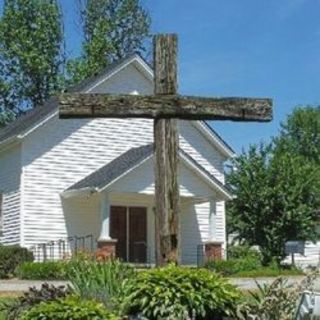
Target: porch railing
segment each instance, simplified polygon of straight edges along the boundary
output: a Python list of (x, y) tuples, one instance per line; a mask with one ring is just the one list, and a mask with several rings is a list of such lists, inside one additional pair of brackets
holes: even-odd
[(40, 243), (33, 246), (29, 249), (33, 252), (35, 260), (39, 262), (51, 261), (65, 259), (69, 259), (73, 255), (78, 253), (82, 251), (92, 253), (97, 249), (96, 241), (92, 234), (84, 236), (75, 236), (59, 239), (54, 241), (50, 241), (45, 243)]
[[(76, 254), (80, 252), (93, 253), (97, 251), (97, 242), (91, 233), (90, 235), (83, 236), (74, 236), (60, 239), (53, 241), (49, 241), (44, 243), (40, 243), (35, 245), (30, 248), (34, 255), (35, 261), (40, 262), (61, 260), (65, 260), (69, 259)], [(140, 265), (147, 265), (151, 263), (152, 259), (151, 255), (152, 251), (149, 246), (145, 243), (137, 242), (132, 247), (132, 254), (134, 258), (136, 255), (138, 260), (131, 262)], [(145, 261), (139, 260), (139, 251), (145, 249)], [(123, 259), (126, 261), (128, 259)], [(143, 249), (141, 248), (143, 245)], [(135, 258), (131, 259), (135, 260)]]
[[(80, 252), (95, 253), (97, 250), (97, 241), (91, 233), (90, 235), (69, 237), (37, 244), (30, 248), (34, 255), (35, 261), (40, 262), (62, 260), (67, 260), (76, 254)], [(151, 247), (144, 243), (137, 242), (133, 247), (133, 256), (139, 257), (138, 253), (141, 249), (141, 245), (145, 246), (146, 253), (145, 254), (145, 262), (138, 259), (140, 258), (134, 259), (122, 259), (126, 262), (134, 263), (138, 265), (145, 266), (151, 265), (155, 261), (154, 252)], [(209, 261), (205, 255), (205, 244), (199, 244), (196, 248), (196, 261), (198, 267), (202, 267)], [(194, 252), (184, 252), (183, 256), (183, 260), (188, 261), (194, 261), (195, 257)], [(222, 257), (227, 253), (222, 249)]]

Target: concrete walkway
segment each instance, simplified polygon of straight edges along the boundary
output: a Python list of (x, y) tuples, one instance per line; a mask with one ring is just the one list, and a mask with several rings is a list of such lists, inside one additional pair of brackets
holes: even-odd
[[(46, 282), (44, 281), (22, 280), (12, 279), (14, 280), (0, 280), (0, 292), (19, 292), (28, 291), (29, 288), (32, 287), (40, 288), (42, 283)], [(265, 284), (269, 284), (277, 278), (259, 278), (255, 279), (249, 278), (230, 278), (229, 281), (241, 289), (246, 290), (253, 290), (257, 289), (256, 281), (261, 285)], [(293, 277), (288, 277), (288, 284), (299, 282), (305, 277), (299, 276)], [(47, 283), (52, 284), (56, 286), (65, 285), (65, 286), (69, 283), (66, 281), (46, 281)], [(318, 278), (315, 284), (315, 289), (320, 292), (320, 278)]]
[[(257, 289), (257, 286), (256, 281), (259, 285), (270, 284), (277, 278), (273, 277), (266, 277), (264, 278), (255, 278), (257, 279), (251, 278), (230, 278), (229, 281), (236, 286), (241, 289), (246, 290), (253, 290)], [(288, 279), (288, 285), (290, 285), (295, 283), (299, 283), (305, 278), (302, 276), (293, 276), (289, 277), (282, 277)], [(320, 288), (320, 283), (318, 278), (319, 286), (316, 282), (317, 287)]]
[(23, 280), (13, 279), (11, 280), (0, 280), (0, 292), (22, 292), (27, 291), (31, 287), (36, 287), (38, 290), (44, 282), (55, 285), (55, 286), (66, 285), (69, 283), (65, 281), (47, 281), (27, 280)]

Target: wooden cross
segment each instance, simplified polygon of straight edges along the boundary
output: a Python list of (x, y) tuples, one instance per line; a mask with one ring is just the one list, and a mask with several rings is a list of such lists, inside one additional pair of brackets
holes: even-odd
[(177, 94), (177, 34), (157, 35), (154, 39), (154, 95), (147, 96), (96, 94), (63, 94), (60, 98), (60, 118), (131, 118), (135, 117), (142, 118), (154, 118), (155, 171), (156, 245), (156, 264), (161, 266), (171, 262), (179, 263), (179, 249), (180, 245), (179, 226), (179, 210), (178, 157), (178, 148), (179, 140), (177, 128), (177, 119), (200, 120), (266, 121), (272, 121), (272, 99), (238, 98), (210, 98), (181, 96)]

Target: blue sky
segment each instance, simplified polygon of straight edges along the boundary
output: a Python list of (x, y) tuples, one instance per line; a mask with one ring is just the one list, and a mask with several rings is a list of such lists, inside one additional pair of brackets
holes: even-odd
[[(255, 123), (211, 122), (213, 126), (237, 152), (251, 143), (258, 143), (278, 133), (280, 122), (298, 105), (311, 105), (320, 104), (320, 1), (316, 0), (197, 0), (145, 0), (144, 3), (149, 10), (153, 21), (152, 31), (156, 33), (161, 32), (175, 32), (179, 34), (180, 46), (179, 61), (180, 93), (185, 94), (211, 96), (232, 96), (269, 97), (274, 99), (274, 119), (272, 123)], [(75, 27), (75, 7), (72, 0), (64, 2), (68, 50), (75, 55), (79, 50), (77, 36), (81, 31)]]

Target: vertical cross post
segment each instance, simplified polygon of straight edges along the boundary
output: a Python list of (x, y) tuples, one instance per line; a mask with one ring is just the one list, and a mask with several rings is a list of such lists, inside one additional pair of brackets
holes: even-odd
[[(168, 119), (156, 118), (154, 122), (155, 167), (155, 220), (156, 254), (156, 265), (163, 266), (170, 262), (179, 263), (179, 248), (180, 244), (179, 225), (179, 195), (178, 172), (178, 159), (179, 139), (176, 119)], [(154, 37), (154, 85), (155, 95), (177, 95), (177, 35), (159, 35)]]

